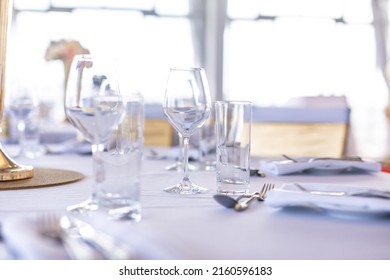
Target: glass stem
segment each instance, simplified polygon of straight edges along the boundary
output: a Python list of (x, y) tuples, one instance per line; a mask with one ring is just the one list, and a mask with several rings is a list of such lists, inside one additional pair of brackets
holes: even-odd
[(190, 188), (191, 186), (191, 184), (188, 173), (188, 157), (189, 141), (189, 137), (182, 136), (183, 142), (183, 159), (184, 167), (183, 165), (184, 171), (184, 173), (182, 181), (182, 186)]
[(94, 180), (93, 189), (91, 197), (92, 201), (96, 200), (96, 196), (98, 191), (98, 187), (101, 182), (104, 181), (104, 177), (105, 175), (104, 170), (101, 159), (101, 153), (104, 149), (104, 145), (102, 144), (93, 143), (91, 147), (92, 151), (93, 164), (93, 168)]
[[(183, 153), (184, 146), (183, 141), (183, 137), (179, 132), (179, 159), (180, 163), (184, 165), (184, 151)], [(184, 169), (184, 166), (183, 167)]]

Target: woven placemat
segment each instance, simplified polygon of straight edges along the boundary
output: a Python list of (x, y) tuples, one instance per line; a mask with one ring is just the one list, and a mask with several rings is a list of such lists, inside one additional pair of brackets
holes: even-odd
[(0, 182), (0, 190), (12, 190), (32, 188), (37, 188), (55, 186), (75, 182), (80, 180), (84, 178), (84, 175), (78, 172), (74, 171), (58, 169), (42, 168), (34, 168), (34, 174), (33, 178), (12, 181), (8, 181)]

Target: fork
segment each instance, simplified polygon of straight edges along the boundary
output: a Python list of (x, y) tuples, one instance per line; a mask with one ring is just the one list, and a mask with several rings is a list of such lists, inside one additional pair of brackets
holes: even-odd
[(39, 228), (40, 234), (45, 237), (51, 238), (62, 245), (70, 258), (73, 259), (91, 260), (104, 259), (102, 255), (89, 245), (85, 242), (78, 236), (73, 234), (66, 231), (61, 227), (60, 222), (61, 215), (57, 213), (53, 212), (44, 212), (37, 214), (36, 219), (37, 224)]
[(262, 188), (259, 192), (255, 192), (250, 198), (242, 202), (237, 203), (234, 208), (237, 211), (242, 211), (248, 208), (251, 202), (252, 202), (257, 199), (259, 201), (264, 201), (269, 191), (273, 189), (275, 186), (274, 184), (270, 183), (265, 183)]

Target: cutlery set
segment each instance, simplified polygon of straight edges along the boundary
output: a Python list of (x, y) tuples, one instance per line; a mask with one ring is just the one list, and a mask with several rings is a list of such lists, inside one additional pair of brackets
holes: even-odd
[[(270, 190), (274, 189), (274, 184), (269, 183), (265, 183), (260, 191), (250, 194), (246, 194), (235, 197), (224, 194), (215, 194), (213, 197), (218, 203), (227, 208), (231, 208), (239, 212), (247, 209), (253, 201), (263, 201), (266, 199), (267, 195)], [(294, 183), (293, 185), (302, 191), (313, 195), (328, 196), (340, 197), (344, 196), (357, 197), (367, 197), (385, 199), (390, 199), (390, 192), (383, 191), (379, 190), (369, 189), (363, 189), (347, 191), (325, 191), (311, 190), (307, 189), (300, 184)], [(245, 197), (247, 200), (242, 201)]]
[[(61, 244), (71, 259), (83, 259), (87, 260), (108, 259), (116, 260), (125, 259), (136, 259), (136, 254), (133, 248), (123, 244), (120, 244), (112, 237), (95, 229), (92, 225), (79, 219), (54, 212), (44, 212), (38, 214), (36, 221), (42, 235), (52, 239)], [(224, 194), (214, 194), (213, 199), (224, 207), (233, 209), (238, 212), (246, 210), (253, 201), (264, 201), (271, 190), (275, 188), (275, 185), (271, 183), (265, 183), (262, 187), (260, 191), (235, 197)], [(348, 191), (320, 191), (307, 189), (300, 184), (293, 183), (299, 190), (315, 195), (322, 195), (339, 197), (344, 196), (372, 197), (386, 199), (390, 199), (390, 192), (368, 189)]]
[[(303, 161), (311, 162), (319, 160), (332, 160), (351, 161), (363, 161), (363, 159), (361, 157), (357, 156), (347, 156), (343, 157), (314, 157), (306, 159)], [(282, 154), (282, 157), (293, 162), (300, 162), (300, 160), (296, 158), (294, 158), (285, 154)]]
[[(246, 194), (239, 196), (236, 198), (223, 194), (215, 194), (213, 197), (218, 203), (228, 208), (232, 208), (237, 211), (241, 211), (246, 210), (253, 201), (263, 201), (266, 197), (268, 192), (274, 188), (274, 184), (266, 183), (265, 183), (260, 191), (250, 194)], [(244, 198), (248, 198), (242, 202), (240, 201)]]
[(59, 242), (64, 248), (68, 255), (72, 259), (82, 259), (87, 260), (110, 259), (115, 260), (126, 259), (135, 259), (136, 255), (133, 249), (124, 244), (120, 244), (112, 237), (97, 230), (94, 227), (87, 223), (78, 219), (52, 212), (44, 212), (38, 214), (36, 221), (42, 235)]

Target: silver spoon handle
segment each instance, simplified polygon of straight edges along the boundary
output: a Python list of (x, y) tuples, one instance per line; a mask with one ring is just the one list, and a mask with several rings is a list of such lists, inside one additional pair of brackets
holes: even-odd
[(253, 202), (253, 201), (258, 199), (258, 193), (253, 194), (249, 199), (248, 199), (242, 202), (236, 204), (234, 208), (237, 211), (242, 211), (248, 208), (251, 202)]

